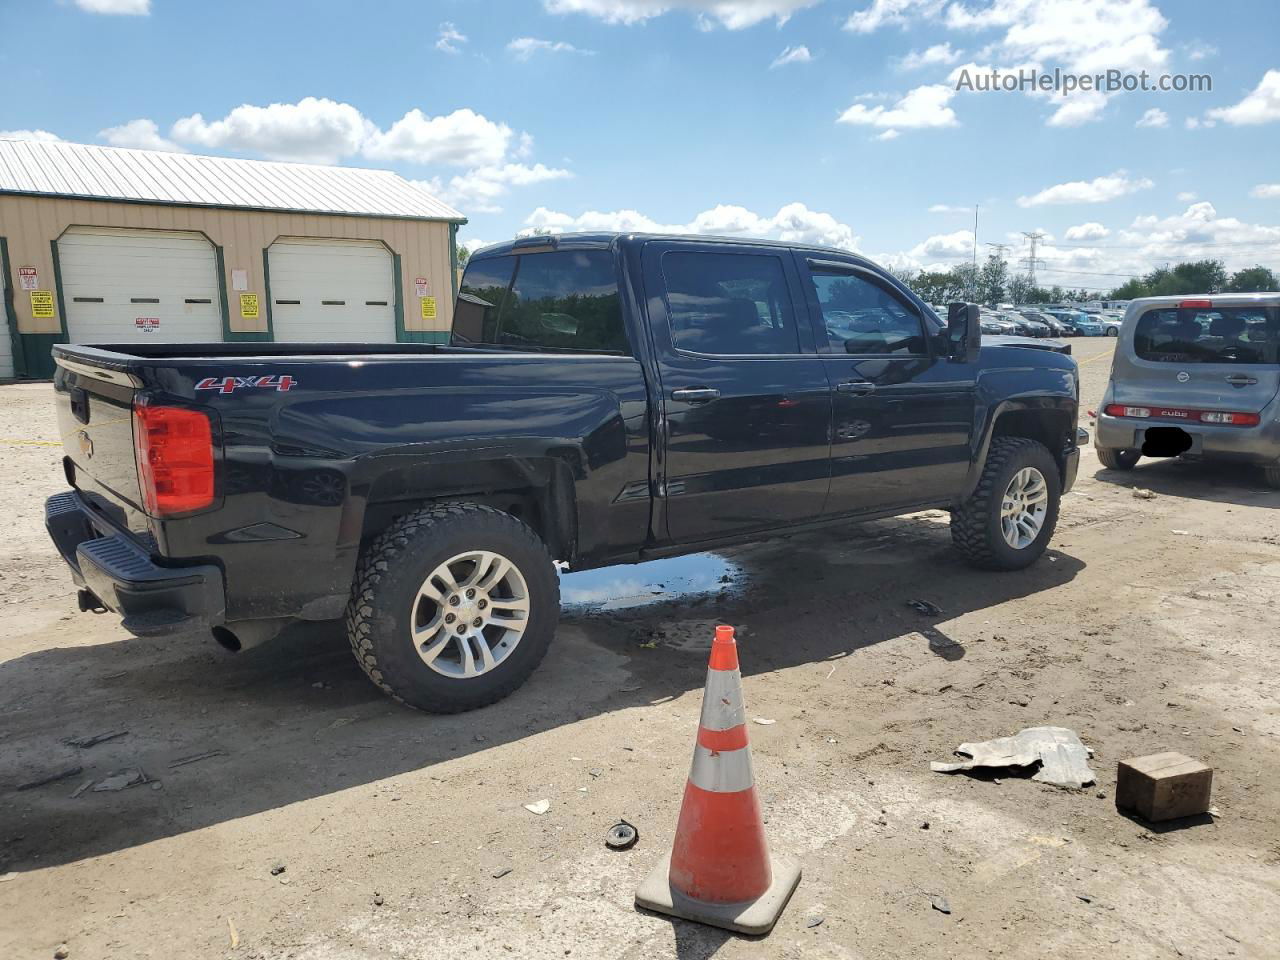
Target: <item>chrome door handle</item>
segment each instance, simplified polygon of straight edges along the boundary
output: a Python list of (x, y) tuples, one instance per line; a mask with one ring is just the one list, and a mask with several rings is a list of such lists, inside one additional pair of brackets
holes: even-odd
[(702, 403), (717, 399), (720, 395), (720, 391), (716, 388), (694, 387), (692, 388), (680, 388), (673, 390), (671, 396), (673, 400), (694, 403)]
[(869, 395), (875, 392), (876, 386), (873, 382), (867, 381), (844, 381), (836, 384), (835, 388), (837, 392), (859, 395)]
[(1258, 384), (1258, 379), (1240, 374), (1226, 376), (1226, 382), (1236, 386), (1249, 386)]

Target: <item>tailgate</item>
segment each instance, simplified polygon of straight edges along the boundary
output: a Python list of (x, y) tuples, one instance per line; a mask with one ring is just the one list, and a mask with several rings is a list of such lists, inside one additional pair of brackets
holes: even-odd
[(113, 382), (101, 380), (89, 373), (76, 371), (60, 365), (54, 382), (59, 432), (65, 456), (75, 468), (67, 473), (74, 486), (83, 491), (101, 494), (118, 505), (139, 510), (140, 493), (133, 438), (132, 407), (135, 389), (126, 379), (116, 376)]

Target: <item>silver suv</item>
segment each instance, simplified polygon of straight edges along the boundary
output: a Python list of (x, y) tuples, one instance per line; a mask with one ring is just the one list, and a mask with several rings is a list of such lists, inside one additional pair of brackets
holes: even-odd
[(1098, 418), (1095, 443), (1101, 463), (1112, 469), (1131, 470), (1142, 456), (1217, 459), (1260, 465), (1270, 486), (1280, 488), (1280, 313), (1280, 293), (1143, 298), (1130, 303), (1121, 326), (1110, 379)]

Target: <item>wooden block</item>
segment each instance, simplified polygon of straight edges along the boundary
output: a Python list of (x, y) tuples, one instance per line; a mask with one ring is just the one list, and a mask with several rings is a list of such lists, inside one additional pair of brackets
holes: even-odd
[(1118, 809), (1133, 811), (1147, 821), (1156, 822), (1206, 813), (1210, 805), (1213, 770), (1206, 765), (1176, 752), (1166, 752), (1153, 755), (1123, 760), (1118, 763), (1115, 803)]

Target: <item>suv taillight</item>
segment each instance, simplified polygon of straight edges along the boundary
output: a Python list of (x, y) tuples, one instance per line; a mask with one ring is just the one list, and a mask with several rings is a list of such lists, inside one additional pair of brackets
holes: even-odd
[(214, 452), (211, 419), (202, 412), (184, 408), (149, 404), (140, 400), (134, 405), (133, 416), (135, 453), (143, 505), (149, 516), (161, 517), (201, 510), (214, 503)]

